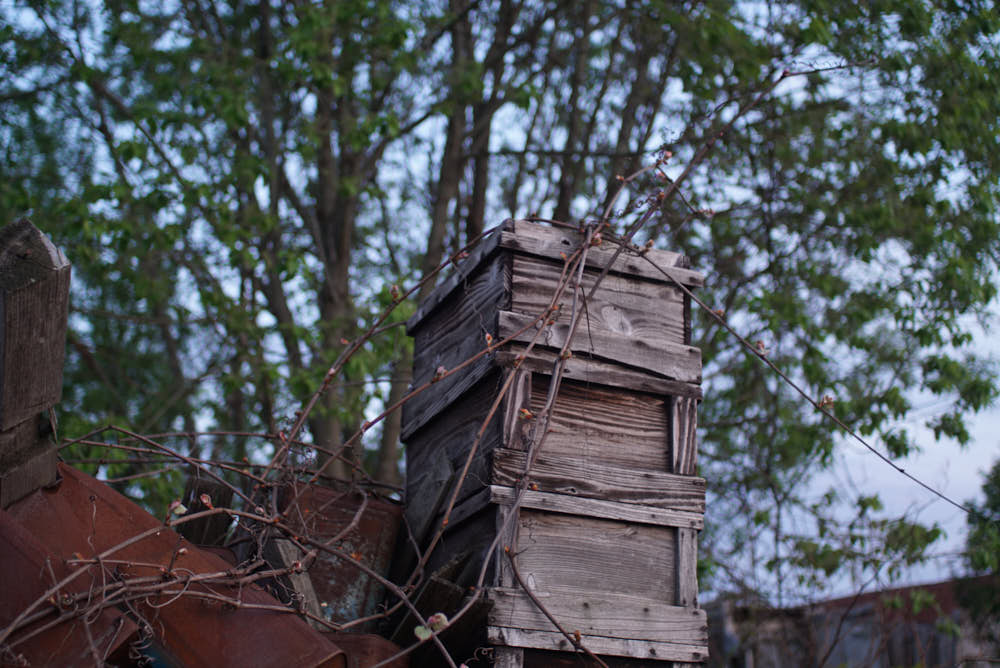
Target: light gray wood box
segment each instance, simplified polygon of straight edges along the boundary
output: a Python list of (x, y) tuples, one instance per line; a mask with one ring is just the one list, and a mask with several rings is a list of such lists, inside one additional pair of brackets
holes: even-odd
[[(701, 352), (690, 345), (690, 303), (681, 290), (644, 257), (622, 252), (587, 307), (572, 343), (546, 440), (528, 476), (530, 487), (501, 545), (510, 545), (523, 578), (566, 629), (581, 632), (585, 646), (614, 663), (613, 657), (633, 657), (620, 665), (644, 665), (647, 661), (700, 662), (707, 657), (707, 617), (697, 606), (697, 533), (703, 526), (706, 481), (696, 476), (696, 406), (701, 397)], [(568, 330), (572, 292), (565, 291), (561, 312), (527, 357), (523, 351), (535, 332), (530, 328), (508, 344), (433, 385), (404, 405), (403, 430), (407, 462), (407, 520), (422, 549), (442, 524), (443, 512), (471, 449), (508, 373), (515, 376), (511, 390), (487, 425), (441, 542), (428, 564), (427, 573), (463, 554), (468, 557), (458, 585), (473, 585), (491, 543), (504, 524), (526, 463), (532, 419), (521, 408), (537, 416), (545, 402), (552, 366)], [(583, 242), (578, 231), (508, 220), (475, 248), (419, 308), (407, 325), (415, 340), (414, 387), (482, 352), (489, 336), (500, 342), (534, 320), (551, 300), (566, 257)], [(573, 649), (519, 586), (501, 549), (486, 566), (492, 604), (484, 634), (508, 665), (531, 665), (531, 651)], [(691, 288), (704, 282), (680, 254), (650, 249), (645, 256)], [(607, 242), (589, 250), (584, 282), (587, 292), (616, 250)]]

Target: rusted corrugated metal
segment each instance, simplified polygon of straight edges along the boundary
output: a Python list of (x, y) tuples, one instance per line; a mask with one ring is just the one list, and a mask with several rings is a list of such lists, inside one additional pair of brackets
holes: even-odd
[[(343, 632), (330, 634), (333, 641), (349, 655), (348, 668), (369, 668), (398, 654), (401, 647), (382, 637), (374, 634)], [(410, 664), (409, 655), (403, 655), (386, 664), (384, 668), (409, 668)]]
[[(255, 585), (244, 586), (185, 584), (185, 578), (196, 574), (225, 573), (233, 567), (219, 556), (199, 550), (142, 509), (101, 482), (60, 463), (61, 484), (53, 488), (40, 490), (9, 507), (9, 516), (60, 562), (75, 557), (93, 558), (144, 533), (149, 534), (103, 556), (103, 570), (92, 565), (78, 580), (96, 592), (101, 585), (135, 582), (151, 577), (171, 582), (170, 590), (130, 601), (142, 619), (148, 622), (166, 660), (185, 667), (259, 666), (345, 667), (347, 657), (330, 641), (295, 615), (246, 606), (280, 606), (279, 602)], [(46, 589), (36, 572), (25, 572), (23, 565), (17, 574), (4, 573), (4, 577), (30, 578), (37, 582), (38, 593)]]
[[(89, 636), (83, 620), (71, 615), (73, 596), (87, 590), (91, 580), (87, 577), (72, 582), (54, 591), (38, 609), (47, 614), (25, 628), (0, 651), (0, 665), (60, 666), (64, 667), (87, 666), (113, 661), (135, 637), (138, 626), (115, 608), (105, 609), (89, 621)], [(4, 583), (0, 589), (0, 629), (6, 628), (24, 611), (69, 574), (70, 569), (9, 514), (0, 509), (0, 579)], [(61, 613), (66, 622), (43, 630), (53, 621), (59, 619)], [(31, 635), (26, 642), (15, 642)]]
[[(337, 538), (330, 544), (383, 576), (388, 573), (403, 512), (401, 505), (377, 497), (312, 485), (306, 488), (285, 490), (283, 508), (290, 524), (305, 535), (325, 543)], [(349, 561), (328, 553), (321, 553), (308, 572), (322, 609), (332, 622), (345, 622), (376, 614), (385, 596), (384, 586)], [(337, 539), (354, 522), (353, 527)], [(294, 505), (287, 507), (293, 498)]]

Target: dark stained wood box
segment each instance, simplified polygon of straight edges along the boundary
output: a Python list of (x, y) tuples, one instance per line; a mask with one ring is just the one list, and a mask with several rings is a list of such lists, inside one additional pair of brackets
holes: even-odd
[[(442, 524), (444, 510), (481, 429), (482, 435), (441, 542), (428, 563), (428, 573), (464, 551), (472, 555), (460, 586), (470, 585), (485, 567), (493, 607), (484, 633), (503, 661), (530, 663), (531, 652), (573, 649), (520, 587), (503, 552), (485, 553), (498, 532), (508, 527), (500, 546), (510, 546), (522, 578), (565, 628), (582, 633), (583, 643), (598, 654), (648, 661), (699, 662), (707, 657), (707, 623), (697, 604), (697, 533), (703, 526), (706, 481), (696, 476), (696, 406), (701, 397), (701, 352), (690, 345), (690, 305), (687, 297), (654, 263), (691, 288), (704, 282), (680, 254), (656, 250), (621, 253), (584, 309), (552, 413), (549, 433), (531, 469), (516, 518), (505, 524), (527, 464), (532, 423), (545, 405), (554, 361), (567, 336), (573, 292), (562, 295), (563, 307), (528, 355), (525, 348), (536, 332), (532, 323), (548, 305), (560, 279), (566, 257), (583, 242), (579, 231), (508, 220), (483, 241), (420, 307), (407, 326), (415, 340), (414, 385), (418, 386), (485, 350), (488, 341), (513, 340), (431, 386), (404, 406), (403, 433), (407, 456), (406, 517), (416, 541), (423, 547)], [(583, 284), (587, 293), (615, 253), (615, 246), (607, 242), (589, 249)], [(513, 373), (513, 386), (483, 429), (504, 381)]]

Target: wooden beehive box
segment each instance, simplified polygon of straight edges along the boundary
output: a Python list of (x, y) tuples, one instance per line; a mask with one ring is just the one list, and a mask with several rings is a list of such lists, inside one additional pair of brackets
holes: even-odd
[[(461, 490), (441, 541), (428, 562), (428, 572), (465, 554), (466, 567), (455, 583), (468, 587), (485, 568), (492, 606), (484, 634), (496, 650), (497, 664), (542, 665), (555, 659), (544, 653), (574, 649), (521, 588), (502, 547), (509, 546), (521, 577), (566, 630), (579, 631), (586, 647), (620, 665), (642, 665), (647, 661), (700, 662), (707, 657), (707, 618), (697, 607), (697, 533), (703, 522), (705, 482), (696, 476), (695, 411), (700, 398), (701, 362), (699, 350), (690, 346), (690, 303), (682, 291), (652, 264), (660, 265), (687, 286), (698, 287), (703, 280), (677, 253), (649, 250), (644, 257), (622, 252), (587, 303), (573, 340), (545, 441), (529, 471), (519, 509), (512, 509), (519, 481), (524, 479), (533, 422), (545, 403), (554, 362), (568, 332), (572, 291), (565, 291), (562, 309), (528, 355), (525, 348), (536, 332), (530, 325), (548, 304), (559, 281), (565, 260), (583, 241), (579, 231), (509, 220), (481, 243), (425, 301), (407, 325), (415, 340), (414, 385), (418, 386), (483, 351), (487, 340), (515, 339), (433, 385), (404, 405), (403, 434), (407, 455), (406, 518), (422, 549), (442, 523), (444, 510), (456, 486)], [(589, 249), (583, 284), (587, 293), (616, 250), (608, 242)], [(512, 387), (486, 423), (504, 380), (514, 374)], [(481, 430), (467, 477), (459, 479)], [(498, 531), (502, 549), (487, 553)]]

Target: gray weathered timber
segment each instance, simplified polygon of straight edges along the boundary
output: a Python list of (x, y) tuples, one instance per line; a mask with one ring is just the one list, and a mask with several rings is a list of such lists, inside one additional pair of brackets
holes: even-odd
[(513, 368), (509, 373), (514, 374), (505, 402), (502, 425), (503, 429), (503, 443), (514, 450), (526, 450), (529, 445), (529, 423), (524, 417), (524, 411), (530, 411), (530, 403), (532, 387), (532, 373), (524, 368)]
[(60, 399), (69, 301), (70, 265), (63, 253), (29, 221), (22, 220), (0, 229), (0, 507), (5, 507), (39, 488), (54, 483), (57, 477), (57, 457), (54, 444), (49, 437), (54, 428), (50, 410)]
[(675, 397), (672, 401), (671, 419), (672, 449), (673, 458), (672, 469), (675, 473), (686, 475), (694, 475), (697, 470), (697, 402), (694, 398), (680, 397)]
[[(541, 450), (549, 456), (579, 461), (585, 466), (599, 466), (606, 463), (639, 471), (644, 470), (671, 472), (667, 399), (653, 395), (584, 384), (564, 380), (560, 385), (558, 397), (550, 416), (549, 430)], [(549, 384), (547, 377), (534, 374), (530, 403), (533, 414), (539, 414), (544, 406)]]
[(6, 508), (16, 501), (38, 489), (55, 483), (57, 479), (57, 469), (58, 457), (55, 448), (44, 445), (36, 448), (36, 453), (25, 458), (23, 462), (12, 468), (3, 470), (0, 474), (0, 508)]
[[(686, 383), (701, 383), (701, 356), (699, 348), (671, 342), (664, 337), (654, 337), (650, 339), (626, 338), (599, 329), (589, 330), (582, 324), (574, 334), (569, 349), (575, 354), (586, 354), (597, 358), (615, 362), (639, 369), (647, 369), (671, 379)], [(502, 310), (499, 314), (499, 338), (504, 339), (511, 337), (520, 343), (528, 343), (534, 340), (547, 347), (561, 349), (566, 342), (569, 332), (569, 323), (557, 322), (533, 326), (534, 316)]]
[[(682, 527), (701, 530), (703, 526), (703, 514), (695, 512), (687, 512), (652, 506), (648, 506), (529, 490), (525, 490), (522, 495), (521, 502), (522, 507), (549, 511), (555, 513), (576, 514), (623, 521), (671, 527)], [(502, 504), (512, 504), (515, 497), (513, 488), (493, 484), (490, 496), (492, 502)]]
[[(601, 636), (588, 636), (581, 638), (586, 647), (597, 654), (622, 656), (663, 661), (674, 661), (686, 663), (702, 663), (707, 657), (707, 650), (704, 644), (700, 645), (658, 641), (644, 639), (612, 638)], [(559, 631), (545, 631), (497, 626), (491, 626), (487, 629), (489, 641), (494, 644), (548, 650), (574, 651), (571, 644)], [(519, 667), (524, 664), (511, 664)]]
[[(497, 335), (497, 313), (509, 303), (509, 275), (507, 258), (501, 258), (475, 270), (461, 284), (464, 290), (454, 292), (444, 299), (434, 318), (426, 319), (413, 329), (414, 343), (414, 388), (427, 383), (442, 371), (450, 370), (481, 352), (487, 347), (486, 334)], [(484, 375), (496, 367), (492, 355), (487, 355), (472, 363), (471, 367), (434, 382), (433, 392), (425, 391), (403, 405), (403, 440), (458, 398)]]
[[(611, 362), (593, 358), (583, 355), (575, 355), (565, 361), (563, 372), (564, 378), (586, 384), (628, 389), (651, 394), (689, 397), (701, 399), (702, 393), (700, 385), (675, 381), (651, 373), (647, 370), (631, 369)], [(517, 360), (521, 369), (541, 374), (549, 374), (558, 356), (558, 352), (537, 347), (528, 355), (523, 345), (513, 344), (506, 349), (495, 352), (498, 365), (506, 367), (512, 366)]]
[(64, 254), (28, 220), (22, 220), (0, 229), (0, 430), (7, 430), (26, 420), (34, 420), (37, 414), (55, 405), (60, 400), (69, 301), (70, 265)]
[(478, 359), (460, 372), (435, 383), (426, 390), (414, 396), (403, 405), (403, 424), (401, 432), (401, 440), (408, 442), (416, 431), (442, 413), (467, 392), (483, 382), (484, 378), (497, 370), (495, 363), (488, 355)]
[(496, 313), (500, 310), (506, 308), (510, 298), (510, 279), (507, 258), (498, 259), (478, 269), (462, 284), (463, 288), (460, 292), (455, 292), (444, 301), (435, 318), (423, 320), (413, 331), (414, 341), (414, 383), (418, 385), (428, 381), (439, 367), (452, 368), (486, 347), (485, 334), (496, 335)]
[(414, 540), (422, 544), (427, 537), (433, 520), (444, 502), (451, 485), (454, 473), (446, 451), (442, 449), (436, 451), (436, 456), (432, 460), (431, 466), (424, 475), (407, 487), (407, 496), (404, 516)]
[[(560, 261), (580, 245), (583, 237), (578, 231), (558, 228), (521, 221), (508, 220), (487, 233), (483, 242), (470, 252), (468, 257), (458, 262), (452, 271), (418, 307), (407, 323), (408, 331), (412, 332), (423, 321), (440, 308), (447, 298), (462, 290), (463, 284), (481, 264), (489, 262), (502, 250)], [(609, 273), (638, 277), (660, 283), (673, 284), (672, 280), (664, 276), (654, 265), (662, 268), (679, 282), (690, 287), (698, 287), (704, 285), (704, 277), (699, 273), (689, 269), (689, 262), (685, 255), (651, 248), (642, 257), (631, 251), (622, 251)], [(589, 248), (586, 266), (601, 272), (617, 251), (613, 243), (606, 242), (600, 246)]]
[(507, 229), (513, 229), (513, 220), (508, 220), (485, 233), (483, 241), (474, 248), (467, 257), (457, 262), (450, 273), (435, 288), (430, 295), (421, 302), (414, 314), (407, 320), (407, 331), (412, 334), (414, 328), (440, 306), (444, 300), (456, 293), (460, 293), (469, 277), (480, 265), (492, 258), (501, 240), (501, 231)]
[[(693, 608), (666, 605), (650, 601), (647, 597), (608, 592), (592, 593), (581, 588), (559, 591), (538, 591), (534, 593), (565, 628), (581, 631), (585, 643), (594, 636), (641, 640), (670, 638), (672, 643), (686, 645), (693, 651), (707, 641), (707, 620), (704, 611)], [(489, 593), (495, 605), (490, 616), (490, 626), (559, 632), (523, 591), (517, 588), (495, 588)]]
[[(508, 220), (475, 250), (421, 306), (407, 325), (416, 342), (414, 377), (417, 385), (458, 367), (465, 360), (495, 346), (451, 378), (439, 378), (404, 407), (403, 441), (407, 443), (407, 517), (422, 551), (439, 531), (442, 537), (423, 571), (427, 575), (455, 559), (465, 565), (451, 581), (464, 588), (483, 572), (494, 613), (482, 622), (499, 660), (511, 666), (540, 666), (559, 657), (546, 653), (575, 651), (521, 588), (519, 578), (570, 631), (581, 631), (589, 648), (608, 657), (611, 666), (701, 662), (708, 652), (704, 614), (697, 609), (697, 533), (703, 526), (706, 481), (696, 476), (696, 409), (701, 396), (701, 353), (690, 345), (690, 301), (676, 283), (634, 252), (626, 251), (604, 272), (616, 249), (608, 242), (589, 248), (582, 287), (568, 286), (557, 300), (559, 308), (545, 315), (559, 286), (566, 259), (583, 241), (579, 231)], [(680, 254), (652, 251), (646, 255), (686, 286), (701, 286), (702, 279)], [(574, 307), (581, 316), (567, 359), (559, 360)], [(555, 364), (561, 365), (561, 383), (544, 422)], [(453, 497), (457, 503), (446, 519), (444, 506)], [(468, 476), (458, 474), (468, 461)]]
[(494, 668), (522, 668), (524, 657), (524, 650), (519, 647), (496, 647), (494, 653), (493, 664)]
[(470, 447), (482, 429), (483, 435), (479, 447), (479, 452), (488, 456), (500, 444), (502, 411), (498, 412), (483, 430), (484, 422), (495, 399), (502, 379), (499, 374), (492, 373), (454, 401), (454, 409), (424, 424), (407, 438), (407, 454), (408, 476), (411, 482), (417, 483), (435, 467), (434, 460), (444, 451), (453, 471), (461, 471), (468, 456)]
[(697, 606), (697, 530), (682, 528), (677, 530), (677, 546), (676, 550), (677, 570), (677, 593), (676, 602), (678, 606), (693, 607)]
[(570, 589), (598, 594), (607, 592), (625, 594), (649, 601), (672, 604), (675, 599), (675, 571), (674, 536), (676, 529), (579, 515), (560, 515), (532, 509), (522, 509), (517, 518), (516, 542), (511, 549), (522, 577), (534, 591), (551, 593)]
[[(544, 452), (537, 457), (527, 479), (536, 485), (539, 491), (665, 508), (703, 515), (705, 509), (705, 480), (701, 478), (632, 468), (604, 463), (585, 462), (575, 458), (553, 457)], [(493, 484), (514, 487), (520, 480), (527, 464), (526, 453), (500, 447), (494, 452)]]
[[(500, 246), (516, 250), (529, 254), (561, 261), (563, 254), (568, 255), (581, 243), (582, 235), (576, 230), (540, 225), (519, 220), (508, 222), (501, 230)], [(688, 268), (689, 262), (685, 256), (669, 251), (651, 249), (645, 253), (646, 259), (628, 249), (620, 254), (612, 267), (613, 272), (661, 282), (672, 282), (652, 265), (659, 266), (681, 283), (693, 287), (701, 287), (704, 283), (704, 277), (699, 273)], [(586, 266), (602, 270), (611, 260), (617, 249), (615, 244), (609, 241), (589, 249)]]
[[(576, 303), (582, 319), (579, 332), (585, 337), (596, 331), (609, 335), (650, 340), (663, 340), (681, 345), (685, 345), (684, 302), (686, 296), (674, 286), (650, 281), (639, 281), (631, 277), (610, 274), (603, 279), (592, 296), (592, 288), (600, 274), (595, 270), (587, 270), (582, 277), (582, 292), (577, 292)], [(510, 311), (534, 316), (542, 313), (552, 301), (552, 286), (557, 285), (563, 268), (561, 264), (533, 257), (515, 256), (513, 261)], [(570, 322), (574, 295), (573, 290), (566, 290), (558, 303), (562, 305), (556, 318), (557, 322)]]

